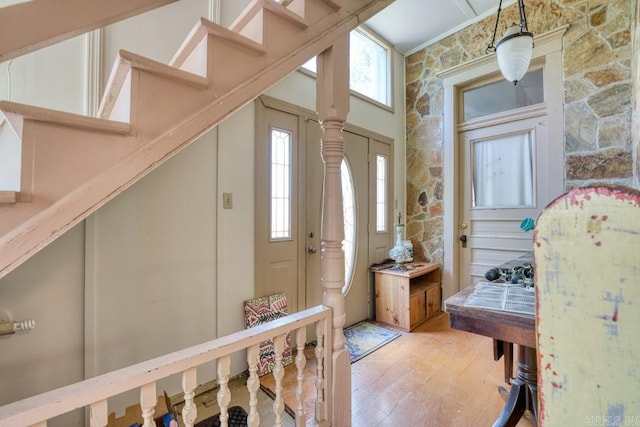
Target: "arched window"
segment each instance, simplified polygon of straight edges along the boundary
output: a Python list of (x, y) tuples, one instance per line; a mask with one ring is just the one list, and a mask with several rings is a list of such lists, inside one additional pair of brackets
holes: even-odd
[(341, 165), (342, 188), (343, 198), (344, 234), (343, 248), (345, 256), (345, 285), (343, 289), (343, 294), (347, 294), (351, 285), (355, 263), (356, 253), (356, 214), (355, 189), (350, 167), (345, 158)]

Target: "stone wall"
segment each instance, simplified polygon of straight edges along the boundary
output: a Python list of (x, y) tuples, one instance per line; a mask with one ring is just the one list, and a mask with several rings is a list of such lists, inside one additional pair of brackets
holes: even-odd
[[(636, 0), (525, 0), (529, 29), (536, 35), (566, 24), (571, 24), (563, 39), (564, 109), (565, 118), (564, 153), (557, 153), (565, 158), (565, 189), (597, 182), (605, 182), (637, 186), (638, 167), (635, 152), (639, 146), (632, 138), (634, 76), (633, 37), (635, 26)], [(488, 18), (406, 57), (407, 195), (407, 237), (414, 242), (415, 257), (441, 263), (443, 259), (443, 166), (443, 82), (436, 76), (439, 72), (483, 55), (492, 35), (495, 22), (495, 14)], [(507, 24), (519, 21), (517, 7), (513, 5), (502, 11), (498, 35), (504, 34)]]

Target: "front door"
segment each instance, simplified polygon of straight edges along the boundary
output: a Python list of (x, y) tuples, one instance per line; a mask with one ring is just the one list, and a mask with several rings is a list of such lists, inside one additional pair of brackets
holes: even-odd
[[(368, 208), (369, 204), (368, 167), (369, 138), (344, 130), (343, 135), (345, 143), (345, 159), (342, 166), (342, 181), (345, 227), (345, 239), (343, 243), (345, 254), (345, 286), (347, 315), (346, 326), (369, 317), (369, 302), (371, 297), (369, 293), (368, 250)], [(322, 131), (317, 121), (310, 121), (307, 127), (306, 184), (306, 237), (307, 241), (306, 262), (306, 306), (311, 307), (321, 304), (324, 290), (320, 281), (320, 246), (322, 215), (322, 197), (324, 168), (321, 156), (321, 145)]]
[[(321, 236), (324, 165), (321, 156), (322, 131), (317, 121), (310, 119), (311, 114), (295, 107), (263, 96), (261, 100), (275, 104), (273, 108), (260, 103), (257, 116), (256, 175), (256, 239), (255, 243), (256, 285), (256, 297), (286, 292), (290, 313), (321, 304), (324, 290), (320, 281)], [(347, 126), (343, 134), (345, 145), (345, 160), (342, 170), (345, 228), (344, 248), (346, 261), (345, 288), (347, 325), (372, 317), (374, 312), (373, 282), (368, 269), (371, 264), (385, 259), (391, 246), (393, 163), (391, 141), (362, 129)]]
[(532, 251), (532, 232), (520, 230), (521, 222), (528, 217), (535, 219), (541, 211), (551, 200), (548, 189), (550, 174), (541, 160), (547, 158), (548, 147), (545, 116), (538, 116), (465, 131), (460, 134), (461, 195), (463, 199), (460, 204), (462, 208), (458, 230), (460, 257), (460, 271), (461, 289), (485, 278), (486, 270)]

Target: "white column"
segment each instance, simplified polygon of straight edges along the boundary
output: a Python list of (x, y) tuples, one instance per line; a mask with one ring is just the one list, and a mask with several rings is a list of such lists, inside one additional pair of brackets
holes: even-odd
[(322, 148), (322, 156), (324, 163), (324, 188), (323, 199), (321, 249), (321, 282), (324, 288), (323, 304), (332, 308), (333, 312), (332, 326), (333, 330), (332, 355), (332, 366), (331, 419), (334, 426), (351, 426), (351, 372), (349, 352), (346, 348), (343, 330), (345, 323), (345, 300), (342, 292), (345, 273), (342, 243), (344, 239), (344, 228), (341, 171), (341, 164), (344, 157), (344, 143), (342, 132), (349, 109), (349, 33), (345, 33), (332, 46), (317, 57), (317, 106), (318, 118), (323, 129)]

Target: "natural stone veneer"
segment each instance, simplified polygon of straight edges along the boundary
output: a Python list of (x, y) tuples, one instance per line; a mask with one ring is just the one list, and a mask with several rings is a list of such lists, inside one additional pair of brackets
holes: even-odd
[[(633, 30), (637, 0), (526, 0), (526, 10), (529, 28), (535, 34), (541, 34), (565, 24), (571, 24), (563, 39), (563, 55), (565, 142), (564, 153), (555, 153), (565, 158), (566, 170), (565, 189), (595, 182), (618, 183), (637, 186), (639, 145), (632, 138), (634, 126), (631, 118), (638, 115), (631, 107), (634, 95), (632, 38), (640, 38)], [(407, 176), (407, 237), (413, 241), (415, 257), (440, 263), (443, 259), (443, 235), (442, 216), (447, 213), (442, 211), (443, 182), (442, 171), (447, 165), (442, 165), (443, 123), (443, 87), (437, 73), (482, 55), (492, 35), (495, 18), (495, 14), (482, 21), (408, 56), (405, 61), (406, 76)], [(516, 5), (503, 9), (498, 34), (503, 34), (507, 24), (519, 21)]]

